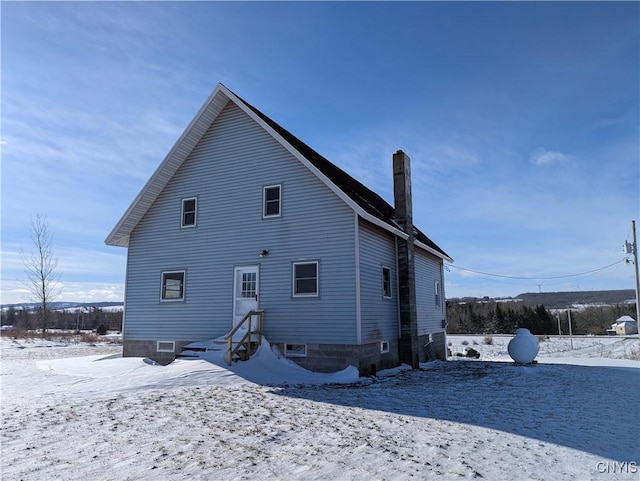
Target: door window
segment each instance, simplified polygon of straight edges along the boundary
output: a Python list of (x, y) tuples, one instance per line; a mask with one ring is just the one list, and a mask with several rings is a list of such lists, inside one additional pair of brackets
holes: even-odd
[(256, 294), (257, 283), (256, 272), (242, 272), (241, 291), (241, 297), (246, 298), (255, 298)]

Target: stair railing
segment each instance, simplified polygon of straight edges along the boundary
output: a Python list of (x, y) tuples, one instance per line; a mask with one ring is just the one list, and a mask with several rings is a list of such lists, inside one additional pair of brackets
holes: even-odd
[[(250, 310), (244, 317), (225, 337), (227, 344), (227, 350), (225, 358), (228, 365), (232, 365), (233, 356), (238, 353), (243, 346), (246, 350), (247, 358), (255, 352), (251, 352), (252, 340), (252, 335), (257, 335), (257, 345), (260, 346), (262, 339), (262, 330), (263, 310)], [(247, 324), (246, 332), (240, 340), (234, 345), (233, 336)], [(256, 318), (254, 322), (254, 317)]]

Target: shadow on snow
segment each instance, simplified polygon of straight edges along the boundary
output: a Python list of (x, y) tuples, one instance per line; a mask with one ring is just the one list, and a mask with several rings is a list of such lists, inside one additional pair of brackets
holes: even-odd
[(401, 415), (444, 420), (497, 430), (564, 446), (621, 462), (640, 462), (640, 441), (637, 428), (640, 423), (638, 404), (640, 389), (640, 370), (631, 368), (597, 367), (545, 364), (518, 366), (511, 363), (461, 360), (428, 364), (423, 369), (402, 372), (394, 376), (380, 379), (368, 385), (297, 387), (274, 390), (275, 394), (325, 403), (381, 411)]

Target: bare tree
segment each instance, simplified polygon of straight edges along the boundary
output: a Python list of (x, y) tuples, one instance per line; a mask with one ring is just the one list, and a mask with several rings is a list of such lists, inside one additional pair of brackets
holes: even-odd
[(27, 278), (26, 285), (34, 302), (38, 302), (40, 310), (42, 334), (46, 333), (49, 323), (50, 303), (61, 294), (61, 289), (59, 282), (61, 274), (56, 271), (58, 262), (53, 253), (53, 236), (49, 229), (46, 217), (36, 213), (35, 219), (31, 218), (31, 239), (36, 250), (30, 255), (22, 254), (22, 260)]

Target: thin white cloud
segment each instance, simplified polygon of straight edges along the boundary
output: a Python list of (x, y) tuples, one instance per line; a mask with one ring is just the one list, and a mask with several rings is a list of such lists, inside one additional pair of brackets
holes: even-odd
[(114, 302), (123, 301), (124, 297), (124, 284), (105, 284), (88, 282), (86, 283), (68, 283), (64, 285), (64, 301), (71, 302), (96, 302), (105, 301)]
[[(124, 297), (124, 283), (75, 282), (60, 282), (61, 295), (55, 301), (76, 302), (98, 302), (109, 301), (116, 302), (123, 301)], [(30, 293), (23, 283), (17, 280), (3, 280), (0, 303), (5, 304), (13, 304), (34, 301)]]
[(393, 192), (392, 171), (392, 156), (398, 149), (403, 150), (411, 159), (413, 180), (416, 190), (420, 190), (420, 185), (433, 179), (466, 171), (481, 162), (480, 154), (464, 145), (457, 145), (451, 141), (438, 140), (426, 137), (423, 131), (417, 130), (409, 133), (384, 126), (375, 130), (363, 131), (340, 143), (334, 148), (323, 153), (332, 161), (352, 175), (358, 180), (384, 197), (388, 197)]
[(416, 145), (412, 146), (414, 152), (410, 155), (413, 161), (412, 166), (413, 172), (422, 173), (428, 178), (435, 174), (438, 175), (450, 175), (464, 171), (480, 163), (480, 158), (477, 153), (463, 146), (454, 145), (450, 143), (437, 142), (435, 143)]
[[(58, 270), (65, 275), (74, 276), (89, 275), (119, 279), (124, 276), (124, 269), (126, 262), (126, 251), (121, 249), (110, 252), (105, 250), (110, 248), (99, 245), (91, 250), (84, 248), (65, 245), (56, 245), (54, 238), (53, 252), (54, 258), (58, 260)], [(24, 270), (21, 251), (22, 248), (25, 256), (34, 255), (32, 244), (18, 247), (14, 243), (2, 247), (10, 247), (1, 251), (3, 276), (14, 275), (21, 278)], [(99, 271), (95, 266), (100, 266)]]
[(474, 278), (481, 277), (481, 274), (472, 271), (466, 270), (459, 270), (454, 272), (462, 277), (469, 278)]
[(531, 159), (534, 164), (538, 166), (545, 165), (554, 164), (559, 162), (563, 162), (567, 160), (567, 156), (561, 152), (557, 151), (548, 151), (543, 148), (537, 148), (531, 155)]

